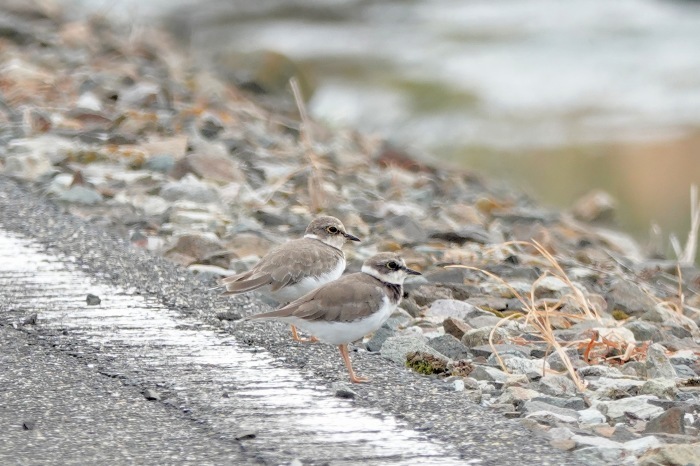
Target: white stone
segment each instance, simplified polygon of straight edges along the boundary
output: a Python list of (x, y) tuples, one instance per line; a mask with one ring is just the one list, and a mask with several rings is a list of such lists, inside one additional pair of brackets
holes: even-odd
[[(457, 318), (465, 321), (469, 318), (484, 314), (485, 316), (486, 312), (481, 310), (475, 306), (466, 302), (452, 299), (438, 299), (432, 303), (430, 307), (425, 314), (428, 317), (437, 317), (442, 319), (440, 323), (449, 317)], [(493, 315), (489, 313), (488, 315)]]
[(669, 360), (670, 360), (672, 364), (686, 364), (694, 362), (698, 360), (698, 357), (693, 350), (680, 350), (669, 356)]
[(563, 280), (559, 278), (552, 276), (547, 276), (537, 282), (537, 290), (545, 290), (553, 292), (560, 292), (565, 290), (569, 288), (569, 285)]
[(96, 112), (102, 110), (102, 105), (100, 100), (94, 93), (90, 92), (86, 92), (81, 94), (75, 104), (77, 108), (94, 111)]
[(628, 441), (623, 444), (623, 448), (631, 452), (636, 456), (640, 456), (650, 449), (659, 447), (664, 444), (656, 437), (652, 435), (635, 439)]
[(606, 422), (606, 417), (600, 411), (592, 407), (587, 409), (578, 411), (580, 424), (600, 424)]
[(498, 399), (497, 398), (497, 403), (506, 404), (514, 404), (522, 401), (529, 400), (542, 395), (538, 392), (527, 388), (515, 386), (511, 386), (506, 388)]
[(609, 418), (615, 420), (625, 418), (625, 412), (630, 412), (637, 417), (641, 419), (647, 420), (662, 413), (664, 411), (661, 407), (649, 404), (647, 400), (658, 399), (658, 397), (649, 395), (642, 395), (633, 397), (610, 401), (605, 401), (601, 402), (597, 405), (599, 410)]
[(620, 466), (626, 466), (627, 464), (623, 458), (625, 452), (622, 448), (612, 447), (594, 447), (590, 446), (577, 449), (575, 452), (576, 456), (582, 457), (588, 460), (592, 457), (598, 458), (604, 462), (602, 464)]
[(570, 438), (577, 443), (577, 446), (590, 446), (598, 448), (612, 448), (623, 449), (623, 445), (621, 443), (613, 441), (603, 437), (591, 436), (578, 435), (574, 435)]
[(542, 410), (533, 412), (525, 416), (528, 419), (532, 419), (540, 423), (550, 425), (554, 425), (560, 423), (574, 424), (578, 421), (573, 417)]
[(5, 161), (5, 166), (4, 170), (7, 175), (30, 181), (36, 181), (42, 175), (48, 172), (53, 168), (48, 157), (43, 157), (36, 154), (16, 155), (9, 156)]
[(590, 366), (584, 366), (576, 370), (580, 376), (585, 377), (598, 377), (621, 378), (627, 378), (618, 368), (609, 366), (599, 365), (592, 365)]
[(646, 382), (639, 380), (627, 378), (621, 378), (601, 377), (597, 379), (588, 379), (588, 388), (595, 391), (602, 392), (614, 389), (622, 390), (628, 393), (631, 389), (641, 387)]
[(572, 431), (566, 427), (554, 427), (548, 431), (548, 434), (551, 440), (563, 440), (570, 439), (574, 435)]
[(471, 377), (477, 380), (482, 380), (502, 384), (506, 383), (508, 378), (508, 374), (496, 368), (485, 366), (477, 365), (474, 369), (470, 374)]
[(504, 364), (511, 373), (518, 374), (525, 374), (530, 379), (542, 378), (544, 371), (549, 369), (549, 363), (544, 360), (533, 360), (515, 357), (504, 358)]

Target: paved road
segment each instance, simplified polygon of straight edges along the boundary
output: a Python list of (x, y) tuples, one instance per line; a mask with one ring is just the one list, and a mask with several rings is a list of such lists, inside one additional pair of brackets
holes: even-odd
[[(553, 449), (521, 425), (472, 404), (464, 393), (449, 391), (443, 382), (422, 377), (365, 352), (352, 354), (358, 372), (373, 379), (371, 384), (351, 387), (358, 395), (350, 400), (334, 397), (336, 383), (344, 384), (347, 376), (334, 347), (291, 343), (285, 326), (273, 323), (233, 325), (214, 316), (227, 309), (244, 315), (260, 310), (253, 296), (228, 300), (208, 291), (197, 278), (161, 259), (135, 249), (97, 227), (61, 213), (60, 209), (7, 179), (0, 179), (0, 464), (157, 464), (289, 464), (295, 461), (305, 464), (582, 464), (573, 456)], [(88, 306), (84, 299), (89, 292), (101, 297), (100, 306)], [(37, 324), (22, 322), (36, 312)]]

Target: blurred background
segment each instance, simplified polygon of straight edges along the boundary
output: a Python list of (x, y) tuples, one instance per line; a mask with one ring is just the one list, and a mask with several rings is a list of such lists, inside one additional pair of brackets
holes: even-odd
[(412, 152), (483, 173), (516, 185), (548, 206), (569, 208), (592, 190), (601, 189), (611, 194), (616, 203), (616, 223), (645, 243), (652, 224), (658, 224), (666, 236), (674, 231), (684, 240), (690, 223), (690, 185), (700, 183), (700, 2), (663, 0), (394, 0), (77, 0), (78, 11), (120, 17), (142, 28), (161, 20), (205, 62), (211, 63), (238, 83), (267, 94), (286, 93), (289, 74), (301, 75), (313, 117), (332, 126), (348, 126), (383, 135)]

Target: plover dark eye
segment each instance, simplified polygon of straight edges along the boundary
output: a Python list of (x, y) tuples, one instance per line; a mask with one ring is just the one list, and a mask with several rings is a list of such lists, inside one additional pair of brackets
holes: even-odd
[(392, 270), (396, 270), (399, 269), (399, 265), (398, 263), (394, 261), (391, 261), (387, 263), (387, 267)]
[(335, 227), (335, 226), (331, 226), (327, 228), (327, 231), (332, 234), (335, 234), (339, 232), (338, 228)]

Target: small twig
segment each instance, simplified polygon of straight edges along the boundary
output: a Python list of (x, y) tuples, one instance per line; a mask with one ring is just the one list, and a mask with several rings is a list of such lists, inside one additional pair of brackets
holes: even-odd
[(679, 310), (682, 314), (682, 312), (684, 305), (685, 299), (683, 291), (683, 287), (682, 270), (679, 262), (677, 265), (676, 263), (678, 278), (678, 294), (680, 302)]
[(308, 189), (311, 202), (311, 209), (316, 212), (320, 211), (324, 205), (325, 197), (322, 182), (323, 178), (321, 166), (314, 151), (310, 130), (311, 126), (299, 86), (298, 81), (293, 76), (289, 81), (299, 113), (301, 120), (300, 133), (300, 137), (310, 164), (311, 169), (311, 173), (308, 180)]
[(690, 264), (694, 263), (697, 252), (698, 242), (698, 235), (700, 228), (700, 198), (698, 195), (698, 186), (693, 184), (690, 188), (691, 216), (691, 223), (685, 247), (679, 261)]

